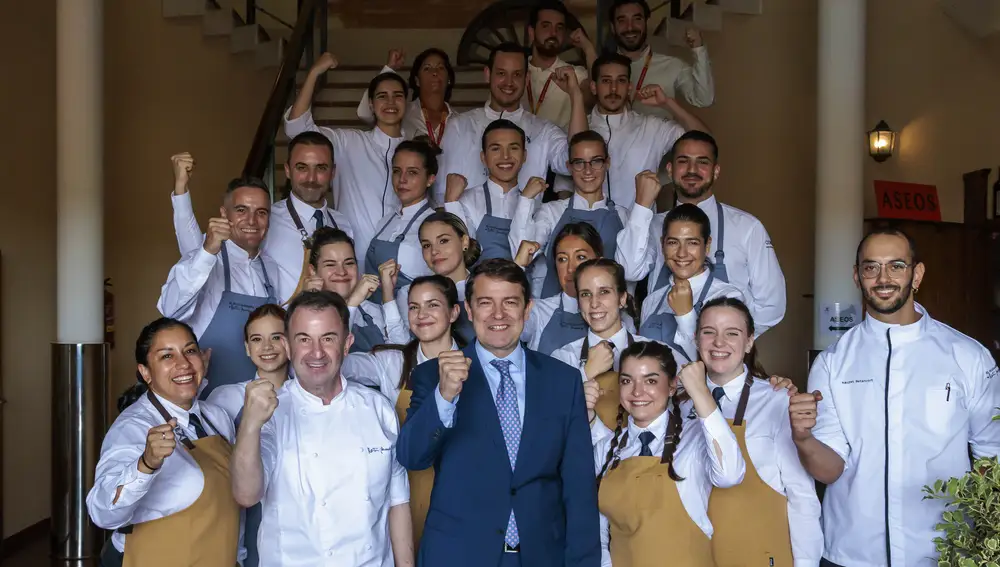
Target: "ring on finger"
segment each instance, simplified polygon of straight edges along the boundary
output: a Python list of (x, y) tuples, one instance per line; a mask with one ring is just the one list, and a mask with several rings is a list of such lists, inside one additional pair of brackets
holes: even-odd
[(161, 440), (165, 440), (165, 432), (161, 432)]

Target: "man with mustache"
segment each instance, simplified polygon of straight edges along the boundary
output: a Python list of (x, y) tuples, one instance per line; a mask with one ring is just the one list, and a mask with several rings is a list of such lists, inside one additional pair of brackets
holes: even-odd
[[(709, 133), (692, 129), (682, 135), (674, 144), (666, 172), (674, 185), (676, 202), (696, 204), (708, 216), (711, 226), (712, 248), (709, 252), (714, 278), (733, 285), (740, 289), (754, 318), (757, 336), (782, 321), (786, 307), (786, 293), (785, 280), (769, 236), (761, 221), (745, 211), (720, 203), (714, 193), (714, 184), (720, 173), (717, 142)], [(652, 209), (656, 195), (649, 191), (643, 191), (643, 196), (631, 209), (629, 220), (620, 236), (622, 242), (616, 259), (625, 267), (627, 280), (637, 281), (649, 274), (648, 290), (650, 294), (668, 285), (670, 273), (665, 265), (661, 244), (665, 213), (654, 214)]]
[[(460, 174), (466, 179), (469, 187), (479, 186), (487, 181), (487, 173), (481, 160), (482, 135), (487, 125), (497, 119), (504, 118), (514, 123), (524, 131), (526, 138), (526, 158), (518, 176), (518, 186), (523, 188), (532, 177), (546, 178), (548, 169), (562, 175), (570, 175), (566, 164), (567, 148), (567, 133), (554, 124), (525, 110), (521, 103), (528, 74), (528, 54), (519, 44), (505, 41), (492, 49), (484, 76), (490, 87), (490, 99), (484, 106), (461, 114), (451, 120), (441, 142), (442, 154), (439, 158), (439, 172), (433, 190), (435, 203), (445, 203), (448, 174)], [(571, 103), (570, 136), (588, 128), (585, 105), (576, 74), (571, 67), (561, 67), (553, 72), (555, 87), (570, 96)]]
[[(563, 130), (568, 128), (571, 115), (571, 99), (569, 94), (551, 86), (555, 79), (554, 72), (557, 68), (570, 67), (575, 73), (583, 91), (585, 104), (589, 103), (591, 92), (586, 83), (588, 79), (587, 69), (567, 63), (559, 57), (566, 47), (566, 24), (568, 12), (561, 0), (543, 0), (534, 7), (529, 15), (528, 40), (531, 46), (531, 56), (529, 60), (529, 77), (526, 83), (524, 102), (529, 112), (550, 121)], [(582, 28), (569, 33), (571, 43), (585, 53), (588, 68), (597, 59), (597, 51)]]
[[(714, 82), (707, 50), (698, 31), (693, 29), (687, 31), (686, 40), (692, 51), (693, 65), (675, 57), (653, 52), (648, 42), (648, 20), (650, 16), (650, 9), (646, 0), (614, 0), (609, 10), (609, 20), (612, 26), (619, 53), (626, 56), (632, 61), (631, 73), (634, 83), (633, 93), (637, 93), (648, 85), (659, 85), (667, 98), (674, 98), (679, 91), (692, 106), (707, 107), (714, 103)], [(650, 106), (636, 100), (633, 107), (637, 112), (648, 113), (661, 116), (668, 116), (668, 110), (662, 107)]]
[(964, 475), (970, 469), (969, 446), (974, 457), (996, 457), (1000, 452), (1000, 421), (991, 421), (1000, 403), (1000, 371), (986, 347), (933, 318), (914, 298), (926, 272), (912, 238), (896, 228), (885, 228), (873, 231), (859, 242), (853, 279), (861, 292), (868, 316), (818, 356), (811, 368), (808, 391), (791, 397), (789, 410), (792, 433), (802, 464), (815, 479), (828, 485), (822, 504), (825, 541), (824, 565), (833, 567), (862, 565), (907, 567), (932, 564), (936, 556), (934, 538), (943, 535), (934, 528), (941, 520), (946, 501), (923, 498), (922, 486)]

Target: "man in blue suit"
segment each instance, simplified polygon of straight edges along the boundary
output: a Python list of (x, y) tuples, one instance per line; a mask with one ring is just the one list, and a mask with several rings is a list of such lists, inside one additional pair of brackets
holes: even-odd
[(579, 371), (552, 358), (524, 348), (518, 341), (532, 306), (529, 283), (522, 269), (509, 260), (492, 259), (475, 266), (466, 287), (466, 306), (478, 339), (462, 351), (450, 351), (417, 367), (412, 375), (413, 395), (397, 444), (397, 458), (406, 469), (421, 470), (434, 466), (436, 477), (418, 556), (419, 567), (599, 567), (601, 560), (599, 525), (592, 444)]

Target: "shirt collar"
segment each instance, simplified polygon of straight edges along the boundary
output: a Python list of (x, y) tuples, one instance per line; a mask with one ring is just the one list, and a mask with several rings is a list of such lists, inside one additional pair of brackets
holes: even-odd
[(507, 195), (511, 192), (519, 192), (520, 188), (515, 185), (509, 192), (505, 192), (504, 188), (499, 185), (490, 179), (488, 177), (486, 183), (487, 188), (491, 193), (499, 197), (503, 197)]
[(337, 377), (341, 382), (341, 392), (331, 400), (330, 405), (324, 405), (322, 399), (306, 391), (301, 385), (298, 380), (290, 380), (286, 381), (286, 387), (303, 405), (303, 412), (307, 411), (311, 413), (316, 413), (325, 411), (336, 406), (345, 399), (350, 384), (341, 376)]
[(564, 61), (560, 59), (562, 58), (556, 57), (553, 63), (550, 67), (544, 68), (539, 67), (534, 64), (534, 58), (530, 56), (529, 61), (529, 72), (534, 72), (555, 71), (553, 70), (569, 65)]
[(391, 149), (395, 148), (398, 144), (404, 140), (403, 136), (396, 138), (391, 137), (384, 132), (376, 125), (370, 132), (373, 141), (378, 147)]
[[(710, 267), (706, 264), (706, 268), (702, 272), (688, 280), (692, 290), (692, 295), (697, 298), (707, 282), (710, 271)], [(672, 273), (669, 277), (670, 284), (673, 285), (675, 281), (673, 274)]]
[(916, 322), (907, 325), (891, 324), (880, 321), (869, 315), (865, 317), (863, 324), (866, 330), (874, 334), (883, 340), (885, 339), (887, 333), (890, 333), (892, 342), (907, 342), (918, 339), (926, 328), (927, 320), (929, 319), (929, 315), (924, 307), (918, 303), (914, 302), (914, 307), (921, 316)]
[[(523, 373), (525, 372), (525, 353), (519, 341), (514, 350), (508, 356), (501, 358), (510, 362), (516, 369)], [(476, 352), (482, 366), (485, 368), (494, 360), (499, 359), (483, 347), (477, 339), (475, 345)]]
[(565, 293), (566, 292), (561, 292), (560, 295), (561, 304), (564, 311), (568, 313), (575, 313), (579, 312), (578, 302), (577, 298), (572, 297)]
[(260, 250), (255, 257), (251, 259), (248, 252), (231, 240), (227, 240), (225, 243), (229, 257), (230, 262), (236, 261), (244, 264), (248, 264), (253, 260), (257, 260), (261, 258)]
[[(153, 394), (162, 405), (169, 415), (177, 419), (177, 424), (183, 428), (187, 428), (189, 421), (189, 417), (191, 413), (201, 416), (199, 401), (195, 399), (190, 410), (185, 410), (161, 396), (153, 392)], [(156, 411), (154, 407), (154, 412)]]
[[(643, 61), (644, 63), (645, 57), (650, 53), (651, 45), (647, 42), (645, 49), (640, 52), (638, 56), (634, 59), (632, 59), (633, 62), (638, 61)], [(627, 56), (620, 47), (617, 53)]]
[(574, 192), (573, 197), (573, 208), (577, 210), (588, 210), (607, 209), (606, 197), (603, 194), (603, 188), (601, 197), (591, 206), (585, 198)]
[(616, 129), (625, 124), (631, 116), (631, 113), (626, 106), (622, 113), (614, 114), (605, 114), (601, 112), (596, 104), (591, 112), (590, 123), (595, 130)]
[[(625, 349), (628, 345), (628, 331), (623, 325), (621, 329), (612, 336), (609, 340), (615, 347), (619, 353)], [(592, 347), (605, 340), (601, 338), (592, 331), (588, 329), (588, 345)]]
[(710, 212), (712, 214), (716, 214), (717, 205), (717, 201), (715, 195), (713, 194), (706, 199), (698, 203), (696, 206), (708, 214)]
[(487, 119), (491, 122), (502, 118), (510, 120), (516, 123), (519, 121), (524, 111), (524, 109), (520, 107), (518, 109), (511, 111), (504, 111), (498, 112), (493, 110), (490, 106), (490, 102), (488, 99), (484, 106), (485, 114)]
[(399, 213), (400, 216), (405, 219), (412, 218), (425, 205), (428, 201), (427, 196), (425, 198), (411, 205), (402, 208)]
[[(417, 352), (417, 361), (418, 365), (431, 360), (424, 353), (421, 346), (418, 345)], [(452, 350), (460, 350), (460, 349), (454, 339), (450, 348)]]
[[(730, 381), (723, 387), (726, 399), (731, 402), (738, 403), (741, 396), (743, 387), (747, 377), (748, 369), (744, 364), (743, 369), (741, 374)], [(715, 388), (720, 387), (706, 376), (707, 384), (710, 392), (714, 392)]]
[(642, 428), (636, 426), (631, 415), (628, 418), (628, 425), (629, 435), (631, 439), (639, 440), (639, 434), (645, 431), (649, 431), (653, 433), (656, 439), (663, 440), (665, 437), (669, 411), (665, 411), (660, 415), (648, 427)]
[(300, 218), (304, 220), (313, 218), (314, 214), (318, 210), (322, 211), (326, 206), (325, 198), (320, 208), (315, 208), (298, 198), (294, 193), (289, 193), (289, 204), (294, 207)]

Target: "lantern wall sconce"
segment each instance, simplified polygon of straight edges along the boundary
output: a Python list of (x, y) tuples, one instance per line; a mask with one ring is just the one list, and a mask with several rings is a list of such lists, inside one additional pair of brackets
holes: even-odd
[(868, 144), (870, 156), (877, 162), (883, 162), (892, 156), (895, 148), (897, 134), (889, 127), (885, 121), (879, 121), (875, 128), (868, 132)]

